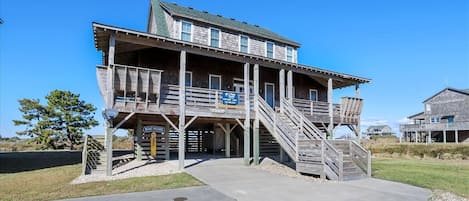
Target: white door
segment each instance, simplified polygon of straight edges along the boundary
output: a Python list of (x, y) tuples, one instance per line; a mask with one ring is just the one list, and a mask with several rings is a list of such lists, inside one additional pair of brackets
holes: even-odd
[(275, 85), (272, 83), (265, 83), (265, 100), (273, 109), (275, 105)]

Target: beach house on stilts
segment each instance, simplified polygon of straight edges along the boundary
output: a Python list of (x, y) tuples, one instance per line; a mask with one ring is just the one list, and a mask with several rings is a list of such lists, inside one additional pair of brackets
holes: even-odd
[[(360, 85), (371, 81), (365, 78), (300, 64), (297, 58), (298, 43), (259, 26), (163, 1), (151, 0), (147, 31), (139, 31), (97, 23), (92, 23), (96, 49), (102, 52), (103, 63), (96, 67), (99, 89), (105, 102), (106, 132), (99, 157), (84, 163), (84, 173), (94, 172), (98, 163), (103, 166), (102, 170), (108, 175), (112, 175), (112, 133), (117, 129), (135, 129), (135, 153), (137, 160), (154, 159), (168, 160), (173, 156), (179, 160), (179, 168), (184, 170), (186, 154), (222, 154), (227, 157), (244, 157), (244, 163), (257, 165), (261, 156), (280, 156), (281, 160), (294, 160), (297, 172), (322, 176), (334, 180), (344, 180), (370, 175), (370, 153), (356, 142), (349, 140), (333, 140), (334, 129), (339, 126), (347, 126), (356, 134), (360, 133), (360, 116), (364, 100), (360, 98)], [(342, 97), (339, 104), (333, 104), (333, 90), (353, 86), (356, 91), (353, 97)], [(95, 137), (88, 136), (87, 143), (96, 142)], [(84, 152), (85, 158), (90, 154)]]

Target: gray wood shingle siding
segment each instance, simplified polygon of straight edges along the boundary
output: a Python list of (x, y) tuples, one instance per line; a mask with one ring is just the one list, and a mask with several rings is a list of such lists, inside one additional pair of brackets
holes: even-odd
[(440, 118), (446, 116), (454, 116), (454, 121), (462, 121), (469, 122), (469, 95), (464, 94), (447, 89), (435, 96), (430, 99), (426, 100), (427, 101), (423, 103), (430, 105), (431, 111), (426, 111), (424, 105), (424, 110), (425, 122), (430, 123), (432, 117), (436, 117)]
[[(245, 35), (249, 37), (249, 53), (260, 56), (266, 56), (266, 41), (272, 42), (275, 44), (274, 51), (274, 58), (280, 60), (286, 60), (286, 46), (292, 47), (293, 51), (292, 53), (293, 61), (291, 62), (297, 63), (297, 53), (296, 47), (279, 42), (274, 39), (237, 31), (215, 25), (190, 19), (173, 16), (162, 8), (163, 15), (168, 29), (169, 37), (176, 39), (180, 39), (181, 32), (180, 28), (182, 20), (192, 23), (192, 40), (191, 42), (205, 45), (209, 45), (209, 30), (211, 26), (220, 30), (220, 48), (236, 51), (240, 51), (240, 41), (239, 39), (240, 35)], [(157, 20), (155, 20), (155, 16), (151, 11), (149, 18), (148, 32), (154, 34), (158, 34)]]

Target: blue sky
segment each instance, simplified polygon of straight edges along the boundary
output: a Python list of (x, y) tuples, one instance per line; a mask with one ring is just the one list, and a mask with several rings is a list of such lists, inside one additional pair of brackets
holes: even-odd
[[(379, 123), (388, 123), (398, 132), (396, 125), (405, 117), (423, 110), (422, 101), (445, 87), (469, 88), (469, 1), (463, 0), (443, 1), (439, 0), (387, 1), (362, 0), (350, 1), (313, 1), (309, 0), (273, 1), (250, 1), (244, 0), (230, 1), (208, 0), (174, 0), (177, 4), (187, 6), (262, 26), (301, 43), (302, 47), (299, 51), (299, 62), (305, 64), (373, 79), (372, 83), (362, 86), (361, 95), (366, 100), (362, 118), (364, 126)], [(91, 23), (96, 22), (145, 31), (148, 15), (149, 0), (136, 0), (132, 1), (112, 0), (55, 1), (46, 0), (42, 1), (0, 1), (0, 17), (6, 22), (0, 26), (0, 136), (13, 136), (19, 128), (13, 127), (12, 120), (21, 118), (17, 100), (21, 98), (41, 98), (54, 89), (70, 90), (81, 95), (83, 99), (94, 104), (101, 110), (103, 105), (96, 83), (95, 65), (101, 63), (101, 55), (94, 47)], [(336, 98), (341, 96), (354, 95), (353, 88), (333, 92)], [(103, 129), (101, 125), (87, 132), (91, 134), (102, 133)], [(95, 116), (101, 121), (101, 114)]]

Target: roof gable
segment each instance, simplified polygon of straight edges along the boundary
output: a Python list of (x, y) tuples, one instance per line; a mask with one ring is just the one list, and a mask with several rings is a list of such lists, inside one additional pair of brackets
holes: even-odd
[[(265, 38), (281, 42), (292, 46), (299, 47), (300, 45), (299, 43), (291, 40), (267, 29), (260, 27), (256, 25), (252, 25), (245, 22), (236, 21), (236, 20), (223, 17), (220, 15), (214, 15), (204, 11), (200, 11), (189, 7), (183, 7), (176, 4), (167, 2), (161, 1), (160, 5), (172, 15), (191, 19), (207, 23), (216, 25), (230, 29)], [(153, 3), (155, 3), (159, 0), (152, 0)]]
[(442, 93), (446, 91), (450, 91), (458, 93), (465, 95), (468, 95), (469, 97), (469, 91), (468, 89), (464, 90), (460, 90), (453, 88), (447, 87), (449, 88), (446, 88), (440, 91), (439, 92), (423, 101), (423, 103), (425, 103), (429, 101)]

